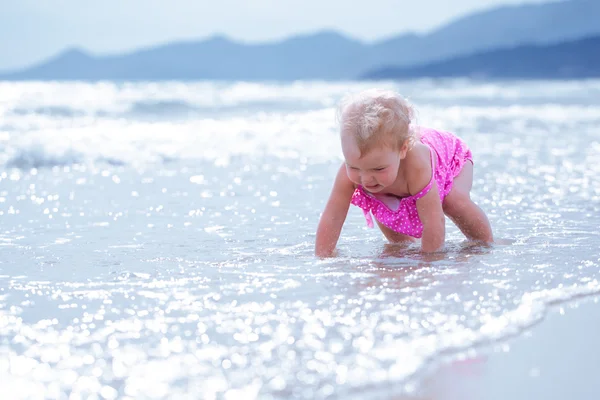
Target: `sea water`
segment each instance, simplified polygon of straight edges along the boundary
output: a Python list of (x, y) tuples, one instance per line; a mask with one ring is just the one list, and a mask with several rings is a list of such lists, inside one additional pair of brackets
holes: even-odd
[(368, 82), (245, 83), (241, 82), (53, 83), (34, 82), (0, 83), (0, 391), (12, 398), (188, 398), (193, 399), (386, 398), (418, 391), (421, 372), (447, 354), (464, 354), (505, 339), (542, 320), (549, 304), (600, 292), (600, 81), (475, 82), (467, 80), (423, 80), (375, 84), (400, 91), (416, 105), (419, 124), (457, 133), (474, 151), (475, 174), (472, 197), (488, 214), (497, 243), (489, 247), (472, 245), (448, 220), (446, 252), (432, 256), (419, 255), (418, 246), (389, 246), (377, 229), (367, 229), (361, 210), (351, 207), (339, 244), (339, 257), (322, 260), (313, 257), (315, 229), (342, 158), (335, 118), (335, 105), (344, 94), (376, 85)]

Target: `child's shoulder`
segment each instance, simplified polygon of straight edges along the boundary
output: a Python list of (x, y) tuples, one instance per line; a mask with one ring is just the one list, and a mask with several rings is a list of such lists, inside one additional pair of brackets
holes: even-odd
[(411, 196), (421, 191), (430, 181), (433, 171), (431, 150), (428, 146), (420, 142), (416, 142), (412, 148), (410, 149), (405, 158), (405, 177)]
[(429, 169), (431, 165), (431, 152), (429, 146), (417, 140), (407, 153), (404, 161), (405, 165), (411, 169)]

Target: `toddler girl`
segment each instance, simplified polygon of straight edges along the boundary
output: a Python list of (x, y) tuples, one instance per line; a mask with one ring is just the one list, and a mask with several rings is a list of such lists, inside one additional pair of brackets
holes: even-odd
[(315, 254), (320, 257), (333, 256), (350, 204), (362, 207), (369, 226), (373, 226), (372, 215), (388, 240), (397, 243), (421, 239), (421, 249), (425, 252), (436, 252), (443, 248), (445, 237), (445, 214), (453, 221), (468, 239), (488, 243), (493, 241), (491, 226), (485, 214), (470, 198), (473, 176), (472, 154), (464, 142), (451, 133), (412, 125), (413, 111), (410, 105), (398, 94), (392, 91), (372, 89), (344, 99), (339, 109), (340, 131), (342, 150), (345, 159), (336, 176), (332, 191), (318, 225), (315, 248)]

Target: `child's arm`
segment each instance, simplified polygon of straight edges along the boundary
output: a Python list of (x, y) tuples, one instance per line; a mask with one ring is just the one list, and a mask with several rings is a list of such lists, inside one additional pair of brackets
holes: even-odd
[(346, 172), (346, 167), (342, 164), (337, 174), (332, 191), (318, 225), (316, 236), (315, 249), (315, 255), (319, 257), (329, 257), (335, 255), (335, 248), (348, 212), (352, 195), (355, 189), (354, 185), (349, 179)]
[(437, 184), (434, 179), (432, 186), (428, 193), (416, 201), (417, 209), (420, 219), (423, 225), (423, 233), (421, 241), (421, 249), (425, 252), (434, 252), (442, 249), (445, 241), (445, 219), (438, 191)]
[[(434, 252), (443, 248), (445, 239), (445, 218), (436, 182), (434, 178), (429, 191), (422, 197), (417, 199), (416, 204), (419, 217), (423, 225), (423, 233), (421, 241), (421, 249), (425, 252)], [(430, 150), (426, 147), (422, 147), (419, 153), (414, 155), (410, 160), (412, 172), (408, 180), (409, 190), (411, 194), (420, 192), (432, 179), (433, 174), (431, 156)]]

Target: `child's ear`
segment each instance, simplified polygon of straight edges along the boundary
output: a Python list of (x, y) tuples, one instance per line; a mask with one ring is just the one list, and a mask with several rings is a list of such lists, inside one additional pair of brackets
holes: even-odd
[(409, 148), (409, 144), (407, 139), (401, 147), (399, 152), (400, 156), (400, 159), (404, 159), (405, 158)]

